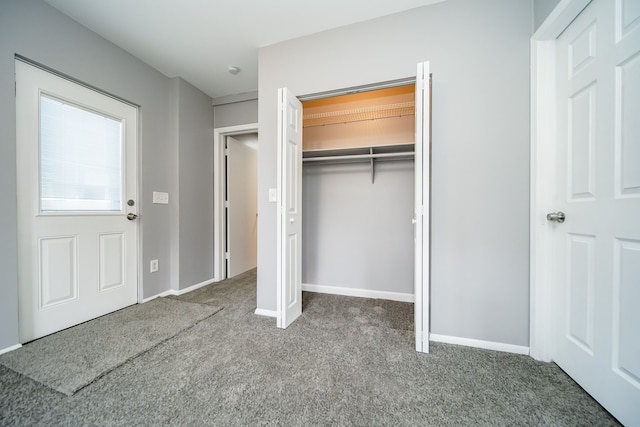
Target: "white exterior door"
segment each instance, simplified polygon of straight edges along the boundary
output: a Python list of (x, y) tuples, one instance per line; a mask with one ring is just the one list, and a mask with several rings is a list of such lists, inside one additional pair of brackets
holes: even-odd
[(22, 62), (16, 61), (17, 160), (18, 182), (18, 203), (19, 317), (21, 342), (26, 342), (136, 303), (137, 297), (137, 231), (135, 217), (128, 219), (127, 214), (137, 212), (136, 173), (137, 109), (124, 103)]
[[(637, 1), (594, 0), (561, 35), (556, 41), (557, 123), (557, 195), (550, 220), (553, 229), (555, 268), (554, 279), (558, 302), (556, 351), (554, 361), (625, 425), (636, 425), (640, 420), (640, 226), (640, 24), (640, 8)], [(567, 218), (561, 223), (557, 212), (562, 212)]]
[(228, 135), (227, 140), (227, 245), (228, 252), (227, 265), (227, 277), (230, 278), (256, 267), (257, 263), (257, 152), (255, 148)]
[(414, 307), (415, 323), (416, 351), (429, 353), (429, 328), (430, 266), (430, 161), (431, 111), (431, 79), (429, 62), (418, 63), (416, 81), (415, 109), (416, 121), (415, 154), (415, 211), (414, 215), (415, 235), (415, 267), (414, 281), (415, 303)]
[(302, 307), (301, 267), (302, 258), (301, 254), (302, 186), (302, 103), (285, 88), (277, 90), (279, 102), (278, 109), (278, 174), (277, 191), (278, 197), (277, 264), (277, 327), (286, 328), (301, 315)]

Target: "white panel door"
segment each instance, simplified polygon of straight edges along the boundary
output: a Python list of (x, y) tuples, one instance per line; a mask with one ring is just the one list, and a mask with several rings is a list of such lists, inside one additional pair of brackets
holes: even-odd
[(21, 342), (26, 342), (136, 303), (137, 299), (137, 234), (135, 218), (128, 219), (127, 214), (136, 212), (136, 173), (137, 108), (131, 106), (24, 63), (16, 60), (17, 163), (18, 183), (18, 205), (19, 321)]
[(228, 204), (227, 213), (227, 247), (228, 251), (227, 268), (227, 277), (230, 278), (256, 267), (257, 263), (257, 153), (256, 149), (228, 135), (227, 140), (227, 200)]
[(414, 304), (416, 351), (429, 353), (429, 340), (430, 254), (430, 158), (431, 114), (431, 79), (429, 62), (418, 63), (417, 67), (415, 105), (416, 125), (415, 148), (415, 211), (414, 215), (415, 235), (414, 245), (415, 249), (414, 277), (415, 306)]
[[(554, 361), (625, 425), (637, 425), (640, 420), (640, 264), (640, 10), (637, 0), (594, 0), (556, 41), (558, 95), (557, 195), (552, 215), (556, 264), (555, 278), (558, 291), (557, 348)], [(559, 210), (566, 216), (565, 222), (557, 222)]]
[(302, 260), (301, 251), (301, 225), (302, 215), (301, 211), (302, 195), (302, 103), (285, 88), (278, 89), (278, 136), (277, 140), (278, 148), (278, 180), (277, 184), (278, 198), (277, 260), (277, 327), (286, 328), (301, 315), (302, 308), (301, 265)]

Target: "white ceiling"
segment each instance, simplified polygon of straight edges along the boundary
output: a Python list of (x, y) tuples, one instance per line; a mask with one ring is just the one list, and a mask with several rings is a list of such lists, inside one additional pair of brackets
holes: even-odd
[[(258, 90), (258, 48), (286, 40), (439, 2), (444, 0), (177, 0), (45, 0), (46, 2), (103, 37), (139, 58), (169, 77), (180, 76), (213, 98)], [(242, 71), (234, 77), (227, 72), (230, 65), (238, 66)]]

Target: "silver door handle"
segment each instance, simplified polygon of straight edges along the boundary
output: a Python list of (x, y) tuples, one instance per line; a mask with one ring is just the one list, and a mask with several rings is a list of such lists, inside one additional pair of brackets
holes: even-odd
[(127, 219), (131, 221), (136, 219), (139, 216), (133, 213), (128, 213), (127, 215)]
[(548, 213), (546, 217), (548, 221), (554, 221), (558, 223), (562, 223), (564, 222), (566, 218), (565, 214), (561, 211), (556, 212)]

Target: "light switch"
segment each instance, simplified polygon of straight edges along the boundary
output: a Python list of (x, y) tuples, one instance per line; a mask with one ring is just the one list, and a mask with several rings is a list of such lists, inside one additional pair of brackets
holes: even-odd
[(153, 192), (153, 203), (156, 204), (168, 204), (169, 202), (169, 197), (168, 193), (164, 192)]
[(277, 202), (277, 189), (275, 188), (269, 188), (269, 202)]

